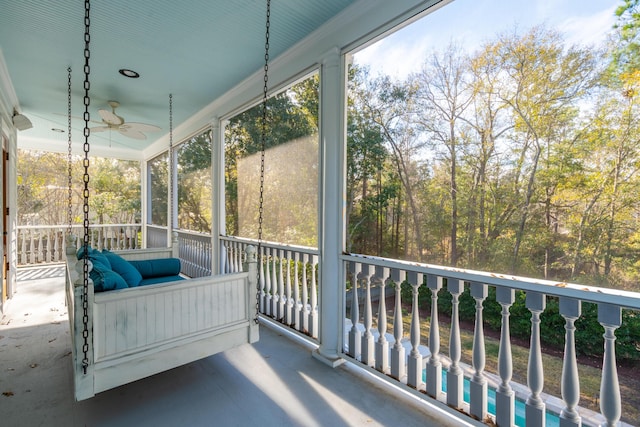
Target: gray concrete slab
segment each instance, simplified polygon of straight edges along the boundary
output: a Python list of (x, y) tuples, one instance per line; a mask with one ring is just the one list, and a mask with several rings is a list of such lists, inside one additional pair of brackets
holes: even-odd
[(75, 402), (73, 398), (69, 335), (64, 297), (64, 278), (40, 272), (25, 275), (0, 322), (0, 425), (4, 427), (25, 426), (358, 426), (397, 426), (464, 425), (463, 421), (452, 418), (437, 407), (432, 407), (416, 398), (394, 390), (348, 363), (333, 369), (311, 357), (311, 347), (295, 339), (290, 339), (285, 331), (261, 326), (261, 339), (257, 344), (244, 346), (102, 393), (87, 401)]

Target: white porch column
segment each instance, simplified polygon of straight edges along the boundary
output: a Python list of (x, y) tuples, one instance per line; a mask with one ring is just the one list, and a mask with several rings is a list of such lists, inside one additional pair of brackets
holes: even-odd
[(151, 189), (149, 177), (149, 164), (148, 160), (142, 159), (140, 163), (141, 191), (141, 234), (142, 248), (147, 248), (147, 225), (151, 223), (151, 218), (149, 206), (151, 199)]
[(226, 231), (225, 226), (224, 176), (224, 141), (219, 118), (215, 116), (211, 122), (211, 152), (212, 157), (211, 161), (212, 185), (212, 205), (211, 207), (212, 217), (211, 225), (212, 242), (211, 270), (213, 275), (221, 274), (225, 271), (223, 268), (226, 260), (224, 248), (220, 240), (220, 234)]
[(177, 169), (178, 161), (174, 143), (173, 147), (169, 147), (168, 156), (169, 165), (167, 195), (167, 241), (169, 246), (171, 245), (173, 232), (177, 228), (178, 222), (178, 208), (177, 204), (178, 196)]
[(343, 264), (339, 257), (344, 248), (345, 207), (344, 184), (346, 173), (345, 157), (346, 141), (344, 122), (346, 114), (345, 109), (345, 74), (340, 52), (337, 47), (328, 51), (322, 59), (320, 71), (320, 152), (319, 249), (320, 253), (319, 290), (319, 348), (313, 353), (314, 357), (334, 367), (343, 362), (340, 356), (344, 319), (344, 297), (345, 275)]

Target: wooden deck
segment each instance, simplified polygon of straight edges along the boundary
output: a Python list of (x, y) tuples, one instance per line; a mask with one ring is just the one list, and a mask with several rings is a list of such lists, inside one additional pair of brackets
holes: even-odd
[(64, 284), (63, 269), (42, 269), (20, 271), (18, 289), (0, 322), (0, 411), (3, 415), (2, 426), (250, 426), (394, 426), (465, 425), (465, 421), (454, 418), (447, 412), (419, 401), (410, 394), (392, 389), (347, 362), (334, 370), (311, 357), (312, 346), (274, 326), (261, 326), (260, 341), (253, 345), (247, 345), (102, 393), (87, 401), (75, 402), (73, 398), (69, 330), (64, 302)]

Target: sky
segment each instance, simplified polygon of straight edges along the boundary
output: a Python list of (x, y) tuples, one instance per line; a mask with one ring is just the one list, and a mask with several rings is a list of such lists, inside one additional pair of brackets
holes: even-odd
[(417, 71), (428, 54), (439, 47), (446, 46), (452, 40), (471, 52), (499, 33), (516, 29), (523, 32), (535, 25), (544, 24), (563, 33), (567, 42), (571, 44), (598, 44), (611, 29), (615, 21), (614, 10), (621, 4), (623, 0), (454, 0), (454, 1), (393, 34), (358, 52), (354, 56), (355, 63), (369, 66), (373, 74), (383, 73), (403, 80), (411, 71)]

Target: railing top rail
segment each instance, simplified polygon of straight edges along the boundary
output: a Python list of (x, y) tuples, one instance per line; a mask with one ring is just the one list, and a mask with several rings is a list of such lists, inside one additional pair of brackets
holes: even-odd
[[(310, 254), (315, 255), (319, 255), (319, 251), (317, 248), (302, 246), (286, 244), (264, 241), (263, 239), (262, 244), (263, 246), (278, 249), (290, 251)], [(220, 235), (220, 239), (224, 241), (236, 242), (256, 245), (257, 247), (258, 241), (255, 239), (232, 236)]]
[(640, 293), (614, 289), (589, 286), (571, 283), (529, 278), (512, 275), (495, 273), (419, 263), (357, 254), (345, 254), (340, 257), (343, 261), (357, 262), (369, 265), (409, 271), (430, 275), (462, 280), (515, 289), (538, 292), (553, 296), (574, 298), (584, 301), (598, 303), (606, 303), (636, 310), (640, 310)]
[(166, 226), (155, 224), (146, 224), (146, 227), (151, 228), (155, 228), (164, 229), (164, 230), (168, 229), (168, 226)]
[[(40, 229), (67, 229), (69, 224), (59, 224), (57, 225), (18, 225), (17, 229), (21, 230)], [(89, 226), (90, 228), (105, 227), (141, 227), (143, 224), (135, 223), (128, 224), (90, 224)], [(73, 224), (72, 228), (81, 228), (84, 226), (81, 224)]]
[(213, 234), (209, 233), (204, 233), (190, 230), (182, 229), (173, 229), (179, 234), (185, 234), (195, 236), (211, 238)]

